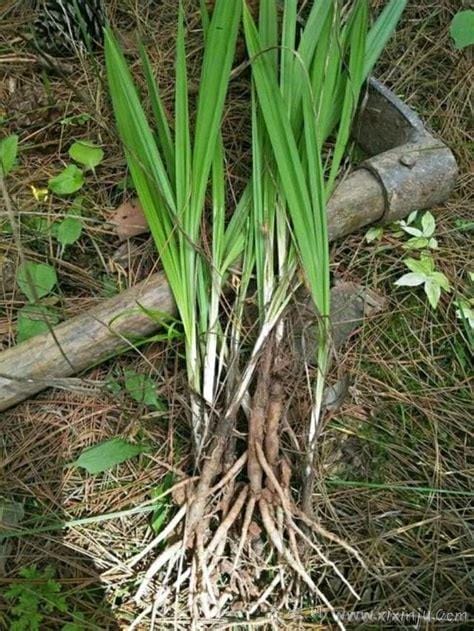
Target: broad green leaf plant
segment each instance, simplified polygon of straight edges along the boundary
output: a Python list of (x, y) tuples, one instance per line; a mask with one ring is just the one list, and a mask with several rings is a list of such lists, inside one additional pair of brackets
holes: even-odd
[(442, 291), (450, 292), (451, 288), (448, 278), (442, 273), (435, 269), (435, 262), (430, 250), (438, 249), (438, 242), (434, 235), (436, 231), (436, 222), (434, 216), (428, 211), (424, 212), (420, 217), (418, 211), (414, 211), (404, 220), (397, 222), (398, 226), (411, 237), (402, 245), (403, 249), (413, 251), (420, 250), (420, 259), (409, 257), (403, 260), (410, 273), (405, 274), (395, 282), (395, 286), (422, 286), (432, 308), (437, 309)]
[(104, 155), (104, 151), (93, 143), (89, 141), (82, 140), (74, 142), (71, 146), (68, 153), (71, 158), (78, 163), (83, 165), (87, 169), (93, 170), (103, 161)]
[(60, 196), (64, 196), (72, 194), (80, 190), (84, 184), (85, 180), (82, 170), (74, 164), (69, 164), (58, 174), (50, 178), (48, 184), (49, 189), (54, 193)]
[(59, 315), (55, 310), (46, 304), (40, 304), (40, 300), (48, 297), (55, 288), (58, 281), (55, 269), (49, 264), (25, 260), (18, 268), (16, 278), (17, 284), (20, 290), (27, 298), (29, 303), (19, 310), (17, 316), (17, 342), (20, 343), (36, 335), (47, 332), (53, 326), (59, 322)]
[(450, 27), (450, 34), (453, 40), (455, 48), (462, 49), (474, 45), (474, 9), (467, 9), (458, 12), (453, 18)]
[(18, 137), (15, 133), (0, 140), (0, 176), (5, 177), (13, 168), (17, 160), (18, 148)]
[(433, 309), (437, 308), (442, 290), (449, 292), (450, 288), (449, 281), (445, 275), (435, 269), (435, 264), (433, 258), (427, 254), (422, 254), (419, 260), (412, 258), (405, 259), (404, 262), (410, 271), (409, 273), (405, 274), (394, 283), (398, 286), (416, 286), (423, 285), (423, 287), (429, 302)]
[(133, 444), (119, 437), (116, 437), (92, 446), (83, 451), (76, 461), (68, 466), (83, 468), (92, 475), (106, 471), (142, 453), (149, 451), (149, 446), (137, 444)]
[(427, 248), (432, 249), (437, 249), (438, 245), (437, 239), (434, 236), (436, 229), (436, 222), (434, 216), (428, 211), (423, 214), (421, 218), (421, 227), (416, 227), (415, 222), (419, 214), (415, 211), (408, 216), (406, 221), (404, 220), (400, 221), (399, 225), (403, 231), (412, 237), (403, 245), (404, 249), (410, 249), (410, 250)]
[(84, 186), (85, 180), (84, 170), (89, 170), (95, 172), (96, 167), (104, 160), (104, 151), (89, 140), (81, 140), (73, 143), (69, 149), (68, 153), (72, 159), (83, 167), (83, 169), (79, 168), (76, 164), (69, 164), (58, 174), (50, 178), (48, 184), (49, 189), (58, 196), (68, 196), (77, 192)]

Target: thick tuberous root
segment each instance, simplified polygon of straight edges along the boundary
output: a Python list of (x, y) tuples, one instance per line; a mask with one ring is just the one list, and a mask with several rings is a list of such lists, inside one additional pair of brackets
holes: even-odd
[[(315, 553), (325, 571), (332, 571), (356, 599), (357, 594), (336, 566), (322, 551), (328, 541), (336, 542), (363, 564), (356, 550), (305, 515), (296, 505), (291, 492), (292, 469), (290, 463), (282, 454), (280, 439), (286, 394), (282, 374), (282, 365), (273, 342), (268, 343), (260, 359), (257, 381), (248, 418), (247, 449), (238, 456), (234, 452), (237, 442), (232, 439), (235, 418), (224, 418), (217, 426), (202, 466), (199, 480), (189, 493), (187, 503), (182, 506), (174, 530), (167, 533), (167, 545), (143, 576), (136, 597), (137, 602), (152, 600), (155, 613), (186, 593), (189, 617), (215, 618), (240, 609), (248, 614), (269, 606), (284, 605), (280, 594), (290, 585), (304, 585), (333, 616), (336, 623), (343, 628), (330, 602), (300, 557), (310, 549)], [(272, 565), (279, 568), (273, 579), (264, 584), (259, 575), (263, 559), (271, 559)]]

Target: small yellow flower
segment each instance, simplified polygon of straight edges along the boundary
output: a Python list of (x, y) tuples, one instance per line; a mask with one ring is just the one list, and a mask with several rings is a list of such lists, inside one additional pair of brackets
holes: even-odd
[(32, 191), (33, 196), (37, 202), (46, 202), (48, 199), (49, 193), (47, 188), (36, 188), (35, 186), (31, 185), (30, 187)]

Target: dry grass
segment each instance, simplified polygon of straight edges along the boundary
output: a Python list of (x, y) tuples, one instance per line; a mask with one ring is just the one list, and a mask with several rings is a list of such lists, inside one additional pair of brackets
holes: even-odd
[[(315, 575), (335, 608), (345, 611), (392, 612), (465, 612), (470, 603), (469, 562), (473, 552), (469, 532), (472, 462), (469, 446), (472, 391), (469, 382), (469, 354), (453, 302), (458, 292), (466, 294), (466, 271), (471, 268), (469, 233), (459, 227), (472, 218), (472, 177), (469, 173), (470, 147), (469, 122), (472, 87), (468, 76), (473, 54), (453, 51), (447, 27), (459, 4), (456, 0), (422, 0), (410, 6), (376, 73), (414, 108), (455, 152), (462, 170), (456, 192), (444, 207), (436, 210), (440, 246), (435, 259), (454, 287), (453, 294), (444, 296), (435, 314), (419, 292), (393, 289), (393, 281), (403, 272), (401, 240), (388, 231), (380, 245), (367, 245), (358, 234), (333, 247), (334, 272), (342, 279), (360, 281), (390, 298), (387, 310), (368, 321), (339, 361), (354, 374), (350, 398), (328, 422), (321, 441), (315, 511), (322, 524), (359, 549), (369, 569), (365, 570), (337, 544), (325, 544), (326, 553), (362, 597), (357, 606), (340, 580), (315, 556), (305, 553), (305, 567)], [(65, 318), (84, 309), (110, 291), (110, 281), (118, 290), (144, 277), (153, 265), (153, 250), (147, 239), (137, 240), (117, 264), (117, 241), (107, 221), (113, 208), (127, 195), (116, 187), (126, 174), (102, 82), (100, 65), (74, 63), (66, 80), (24, 60), (32, 51), (17, 35), (27, 32), (28, 14), (18, 6), (6, 14), (0, 30), (0, 104), (7, 121), (0, 130), (19, 133), (22, 141), (21, 164), (9, 180), (9, 191), (22, 217), (22, 249), (26, 256), (53, 263), (61, 280), (57, 303)], [(186, 409), (182, 402), (183, 384), (176, 352), (180, 345), (155, 344), (142, 350), (143, 354), (114, 360), (87, 375), (90, 392), (47, 392), (1, 415), (3, 472), (0, 493), (24, 503), (26, 529), (141, 507), (170, 470), (178, 480), (190, 467)], [(12, 539), (4, 584), (14, 579), (22, 565), (53, 563), (73, 604), (86, 614), (92, 628), (126, 628), (140, 610), (133, 603), (137, 577), (125, 564), (151, 540), (148, 511)], [(41, 186), (61, 168), (72, 139), (88, 138), (103, 144), (107, 158), (85, 188), (86, 228), (84, 236), (60, 258), (52, 238), (37, 228), (34, 217), (53, 221), (67, 212), (68, 202), (55, 198), (40, 206), (32, 196), (29, 185)], [(131, 48), (135, 28), (153, 45), (150, 49), (171, 109), (175, 2), (141, 3), (147, 7), (137, 18), (136, 2), (111, 3), (111, 13)], [(118, 434), (133, 440), (147, 440), (155, 446), (153, 455), (143, 455), (106, 474), (91, 477), (64, 467), (87, 446)], [(319, 622), (328, 623), (323, 607), (313, 607), (307, 595), (295, 585), (276, 586), (270, 601), (284, 608), (270, 623), (263, 605), (254, 623), (269, 628), (318, 628)], [(0, 234), (1, 289), (0, 304), (0, 343), (4, 348), (14, 343), (16, 312), (24, 303), (13, 282), (20, 255), (12, 237), (3, 230)], [(115, 398), (103, 392), (106, 379), (118, 379), (127, 365), (153, 376), (171, 406), (165, 420), (123, 394)], [(246, 173), (247, 127), (242, 122), (247, 106), (242, 81), (235, 87), (226, 125), (232, 176), (237, 186)], [(244, 553), (239, 579), (243, 599), (254, 603), (279, 572), (270, 562), (264, 567), (260, 558)], [(291, 458), (308, 402), (298, 396), (287, 419), (296, 433), (282, 438)], [(154, 628), (188, 628), (188, 620), (160, 619)], [(67, 117), (86, 113), (91, 117), (85, 124), (75, 127), (60, 123)], [(251, 582), (255, 567), (261, 567), (259, 592)], [(95, 612), (102, 590), (106, 597), (100, 611)], [(141, 628), (149, 628), (149, 618), (144, 618)], [(288, 390), (296, 389), (288, 374)], [(52, 620), (47, 628), (61, 628)], [(365, 622), (350, 628), (368, 628)], [(226, 628), (223, 620), (215, 628)]]

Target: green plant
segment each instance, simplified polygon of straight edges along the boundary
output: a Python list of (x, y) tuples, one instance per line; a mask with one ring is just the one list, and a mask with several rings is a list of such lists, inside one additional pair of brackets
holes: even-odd
[(148, 376), (129, 369), (124, 370), (125, 384), (125, 388), (129, 395), (137, 402), (142, 403), (155, 409), (162, 411), (166, 409), (166, 407), (162, 400), (158, 396), (156, 390), (156, 385), (152, 379)]
[(474, 10), (469, 9), (456, 13), (452, 20), (450, 27), (450, 33), (455, 45), (456, 49), (462, 49), (474, 44)]
[(461, 321), (463, 325), (466, 340), (471, 353), (474, 349), (474, 300), (473, 296), (474, 280), (474, 272), (467, 272), (468, 280), (468, 287), (466, 293), (468, 295), (461, 295), (455, 300), (456, 310), (456, 318)]
[(62, 585), (55, 577), (55, 569), (49, 565), (39, 570), (35, 564), (20, 570), (19, 574), (22, 580), (16, 583), (11, 583), (3, 595), (11, 605), (9, 613), (10, 621), (9, 631), (39, 631), (44, 628), (50, 616), (57, 618), (58, 613), (73, 620), (59, 626), (62, 631), (83, 631), (86, 627), (84, 617), (78, 612), (71, 612), (67, 597), (64, 593)]
[(27, 298), (30, 304), (23, 307), (17, 313), (17, 341), (22, 342), (34, 336), (47, 331), (55, 324), (59, 322), (59, 315), (46, 304), (40, 304), (40, 300), (48, 296), (57, 284), (57, 276), (54, 268), (48, 264), (26, 261), (18, 267), (16, 279), (18, 287)]
[(20, 265), (17, 272), (17, 283), (20, 289), (25, 295), (32, 304), (39, 299), (49, 294), (57, 283), (57, 276), (53, 267), (47, 264), (27, 261)]
[(458, 299), (457, 304), (458, 309), (456, 312), (457, 317), (462, 320), (467, 322), (471, 329), (474, 329), (474, 299), (472, 298), (468, 300), (466, 299)]
[(85, 166), (86, 170), (89, 169), (94, 170), (102, 161), (104, 157), (104, 151), (89, 141), (77, 141), (72, 144), (68, 152), (70, 157), (76, 162)]
[(474, 351), (474, 298), (467, 299), (461, 298), (456, 299), (456, 317), (463, 323), (465, 336), (470, 350)]
[[(74, 164), (69, 164), (57, 175), (49, 179), (48, 186), (51, 191), (60, 196), (67, 196), (77, 192), (82, 188), (85, 182), (84, 171)], [(73, 142), (69, 150), (70, 157), (78, 163), (84, 166), (86, 170), (94, 170), (102, 162), (104, 155), (103, 150), (87, 140)]]
[(449, 280), (444, 274), (436, 270), (434, 260), (428, 249), (438, 249), (438, 242), (434, 235), (436, 230), (436, 221), (431, 212), (426, 211), (420, 217), (418, 211), (413, 211), (406, 220), (402, 220), (396, 223), (404, 233), (412, 237), (401, 246), (406, 250), (422, 250), (420, 259), (408, 258), (403, 261), (411, 272), (402, 276), (394, 284), (398, 286), (416, 286), (423, 285), (424, 290), (433, 309), (437, 309), (442, 290), (449, 292), (450, 288)]
[(403, 220), (399, 222), (399, 225), (403, 231), (412, 236), (403, 246), (404, 249), (423, 249), (427, 248), (432, 249), (437, 249), (438, 243), (434, 236), (436, 228), (436, 222), (434, 217), (431, 212), (428, 211), (423, 214), (421, 218), (420, 227), (414, 225), (418, 217), (418, 213), (415, 211), (410, 214), (406, 221)]
[(18, 148), (18, 135), (11, 135), (0, 140), (0, 176), (5, 177), (13, 168), (17, 160)]
[(419, 260), (412, 258), (405, 259), (404, 263), (408, 268), (411, 271), (399, 278), (394, 284), (398, 286), (410, 286), (410, 287), (422, 285), (427, 296), (431, 306), (436, 310), (442, 291), (450, 292), (450, 286), (449, 281), (443, 273), (435, 270), (435, 264), (433, 258), (427, 254), (422, 254)]
[[(450, 292), (450, 283), (445, 275), (435, 269), (435, 262), (429, 250), (438, 249), (438, 242), (434, 235), (436, 231), (436, 221), (431, 212), (427, 211), (420, 215), (418, 211), (413, 211), (406, 219), (396, 222), (395, 226), (401, 229), (395, 236), (401, 236), (405, 233), (411, 236), (402, 246), (405, 250), (421, 250), (420, 260), (409, 257), (403, 260), (404, 264), (408, 267), (410, 273), (405, 274), (395, 282), (395, 286), (408, 286), (413, 287), (423, 285), (424, 290), (433, 309), (437, 308), (442, 291)], [(382, 228), (375, 227), (366, 233), (366, 239), (369, 243), (382, 238)]]
[(84, 184), (85, 180), (82, 170), (75, 165), (72, 164), (67, 166), (57, 175), (49, 179), (48, 186), (51, 191), (56, 194), (62, 196), (69, 195), (74, 193), (81, 189)]
[(380, 241), (383, 235), (384, 231), (382, 226), (372, 226), (372, 227), (368, 229), (365, 235), (365, 240), (366, 238), (367, 243), (371, 243), (375, 241)]
[[(227, 187), (221, 127), (223, 109), (240, 15), (241, 1), (217, 0), (210, 19), (203, 0), (200, 5), (205, 47), (194, 134), (190, 130), (183, 9), (179, 6), (174, 127), (169, 126), (147, 53), (141, 54), (154, 120), (150, 127), (123, 56), (110, 30), (106, 32), (105, 46), (108, 80), (117, 124), (131, 174), (183, 323), (196, 464), (201, 472), (189, 503), (172, 519), (187, 517), (182, 542), (175, 542), (154, 564), (155, 569), (183, 558), (193, 540), (199, 543), (204, 576), (217, 561), (216, 556), (225, 544), (229, 520), (216, 531), (216, 537), (202, 550), (208, 534), (203, 531), (207, 509), (215, 500), (212, 483), (238, 456), (228, 450), (239, 409), (259, 366), (255, 387), (248, 410), (248, 449), (238, 461), (246, 461), (248, 481), (233, 498), (227, 515), (244, 514), (245, 529), (258, 509), (269, 540), (311, 590), (318, 590), (308, 572), (286, 547), (280, 532), (291, 531), (291, 511), (282, 499), (282, 519), (278, 532), (262, 489), (284, 484), (276, 475), (279, 452), (279, 433), (284, 393), (275, 371), (275, 351), (285, 332), (282, 316), (297, 287), (304, 283), (315, 303), (319, 325), (319, 345), (315, 351), (317, 366), (305, 471), (305, 509), (311, 498), (311, 472), (330, 351), (329, 318), (329, 252), (326, 205), (339, 175), (363, 85), (405, 6), (405, 1), (390, 1), (370, 30), (367, 0), (356, 0), (343, 11), (340, 3), (316, 2), (309, 5), (306, 26), (298, 33), (297, 1), (286, 0), (281, 22), (276, 0), (261, 0), (258, 26), (243, 1), (243, 26), (252, 72), (252, 175), (229, 220), (226, 215)], [(258, 310), (256, 334), (249, 336), (245, 326), (244, 309), (256, 290)], [(223, 295), (231, 270), (238, 276), (233, 294)], [(148, 572), (136, 596), (141, 599), (153, 572)], [(204, 213), (205, 192), (208, 191), (208, 213)], [(238, 272), (231, 268), (238, 258)], [(190, 570), (183, 570), (184, 581)]]
[(97, 474), (108, 470), (123, 462), (149, 450), (148, 445), (133, 444), (123, 439), (117, 437), (103, 442), (86, 449), (82, 453), (70, 466), (84, 468), (90, 474)]
[(51, 228), (51, 233), (61, 245), (61, 254), (63, 253), (66, 247), (73, 244), (81, 237), (83, 229), (83, 223), (80, 208), (73, 208), (67, 212), (64, 218), (54, 223)]
[[(206, 435), (207, 416), (199, 400), (204, 391), (201, 367), (212, 365), (214, 374), (217, 357), (215, 344), (206, 340), (217, 337), (215, 312), (222, 292), (223, 282), (230, 266), (240, 252), (239, 245), (224, 228), (225, 209), (224, 198), (223, 159), (219, 137), (225, 97), (229, 80), (240, 15), (240, 3), (218, 0), (207, 32), (198, 101), (194, 137), (192, 143), (188, 107), (188, 87), (185, 59), (185, 36), (182, 8), (180, 12), (177, 45), (174, 137), (170, 131), (159, 93), (146, 53), (142, 50), (142, 58), (152, 102), (157, 133), (157, 143), (148, 123), (124, 58), (110, 30), (106, 30), (105, 47), (108, 80), (118, 128), (125, 148), (129, 168), (179, 311), (185, 332), (187, 372), (192, 395), (192, 423), (195, 445), (199, 451)], [(213, 261), (207, 262), (201, 253), (200, 232), (208, 180), (212, 170), (213, 181)]]
[(153, 489), (150, 494), (152, 500), (156, 500), (155, 504), (156, 508), (151, 517), (150, 526), (155, 534), (159, 534), (166, 522), (171, 510), (171, 507), (169, 497), (163, 497), (166, 492), (171, 488), (174, 482), (174, 475), (170, 471), (164, 478), (162, 482)]
[(53, 326), (59, 323), (60, 318), (57, 312), (53, 309), (45, 305), (37, 304), (32, 304), (23, 306), (17, 313), (17, 335), (16, 342), (20, 343), (40, 334), (45, 333)]
[[(261, 115), (275, 163), (284, 216), (279, 226), (291, 225), (289, 236), (281, 238), (281, 229), (272, 224), (277, 232), (266, 241), (280, 243), (278, 254), (284, 258), (279, 267), (288, 271), (292, 269), (294, 255), (291, 246), (281, 253), (281, 243), (294, 244), (304, 274), (305, 282), (313, 300), (319, 319), (317, 362), (318, 368), (314, 393), (314, 402), (309, 431), (306, 469), (305, 504), (309, 507), (312, 484), (309, 478), (316, 446), (317, 428), (319, 424), (330, 349), (329, 322), (329, 258), (326, 203), (333, 191), (347, 144), (353, 119), (363, 84), (399, 17), (405, 3), (389, 3), (372, 30), (368, 33), (368, 7), (365, 1), (355, 2), (346, 22), (342, 18), (339, 3), (315, 3), (296, 55), (292, 52), (295, 48), (295, 28), (296, 2), (286, 2), (281, 45), (283, 52), (280, 82), (270, 54), (278, 42), (269, 42), (264, 33), (259, 34), (248, 9), (244, 6), (244, 30), (252, 64), (253, 78)], [(329, 156), (324, 156), (325, 144), (331, 134), (335, 135), (335, 143)], [(254, 139), (262, 136), (254, 115)], [(254, 162), (265, 149), (254, 146)], [(257, 282), (265, 286), (265, 279), (259, 274), (257, 257)], [(257, 167), (257, 173), (269, 159), (265, 155)], [(264, 193), (263, 198), (273, 199)], [(259, 208), (256, 200), (253, 208)]]
[(107, 298), (112, 297), (117, 294), (119, 290), (116, 281), (113, 277), (106, 274), (102, 274), (99, 279), (102, 285), (102, 290), (100, 294)]
[[(17, 270), (16, 277), (17, 285), (27, 298), (30, 304), (20, 309), (17, 315), (17, 323), (18, 341), (24, 341), (50, 328), (52, 324), (58, 322), (58, 317), (56, 313), (45, 305), (39, 305), (38, 301), (49, 294), (58, 282), (55, 270), (49, 265), (25, 260), (22, 256), (22, 262)], [(0, 182), (3, 199), (5, 203), (9, 225), (9, 231), (13, 234), (21, 254), (21, 240), (17, 228), (15, 216), (13, 212), (5, 185), (4, 178), (13, 168), (17, 160), (18, 148), (18, 135), (10, 135), (0, 141)]]
[(82, 114), (73, 115), (65, 117), (60, 121), (61, 125), (66, 126), (78, 126), (83, 125), (92, 119), (91, 115), (87, 113), (80, 113)]

